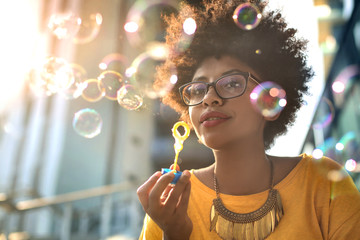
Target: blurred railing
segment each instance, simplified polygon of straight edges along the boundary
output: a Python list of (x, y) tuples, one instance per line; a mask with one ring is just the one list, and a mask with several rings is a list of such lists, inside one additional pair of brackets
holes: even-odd
[[(142, 212), (134, 190), (141, 183), (137, 181), (129, 181), (121, 183), (94, 188), (50, 197), (46, 197), (26, 200), (13, 201), (7, 197), (5, 193), (0, 193), (0, 209), (4, 210), (2, 217), (0, 213), (0, 240), (6, 240), (56, 239), (65, 240), (118, 239), (136, 239), (142, 222)], [(43, 228), (41, 224), (49, 226), (44, 235), (44, 229), (39, 231), (39, 228)], [(119, 237), (109, 238), (117, 234)], [(19, 233), (15, 236), (15, 232)]]

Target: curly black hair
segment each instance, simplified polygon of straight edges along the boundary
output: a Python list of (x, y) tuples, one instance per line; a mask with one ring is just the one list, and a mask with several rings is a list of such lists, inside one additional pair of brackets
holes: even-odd
[[(293, 124), (296, 112), (303, 105), (303, 95), (308, 93), (307, 83), (314, 75), (312, 68), (306, 62), (306, 50), (307, 40), (295, 38), (296, 29), (288, 28), (286, 23), (279, 11), (272, 11), (264, 12), (266, 4), (259, 0), (251, 1), (262, 13), (261, 21), (257, 27), (251, 30), (243, 30), (234, 23), (233, 14), (237, 6), (248, 1), (243, 0), (223, 1), (205, 1), (201, 4), (193, 6), (184, 2), (180, 3), (180, 12), (164, 18), (168, 25), (166, 39), (166, 43), (170, 50), (169, 58), (157, 71), (156, 84), (161, 84), (168, 79), (172, 73), (173, 66), (175, 66), (178, 74), (178, 81), (172, 90), (162, 99), (163, 103), (167, 104), (181, 115), (181, 119), (190, 124), (188, 108), (182, 101), (178, 90), (179, 86), (191, 81), (196, 70), (205, 58), (227, 55), (246, 63), (258, 73), (261, 79), (277, 83), (287, 92), (287, 104), (277, 119), (266, 123), (264, 130), (264, 149), (269, 149), (277, 136), (284, 134), (289, 126)], [(183, 22), (190, 17), (196, 21), (197, 29), (189, 46), (184, 49), (183, 36)]]

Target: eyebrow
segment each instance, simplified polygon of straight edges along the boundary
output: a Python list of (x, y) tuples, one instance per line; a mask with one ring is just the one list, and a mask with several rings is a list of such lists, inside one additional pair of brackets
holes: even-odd
[[(238, 69), (232, 69), (230, 70), (229, 70), (225, 72), (222, 73), (220, 77), (222, 77), (229, 74), (234, 73), (240, 73), (244, 72)], [(208, 79), (204, 76), (199, 76), (201, 77), (194, 78), (192, 81), (192, 82), (199, 81), (205, 81), (203, 80)]]

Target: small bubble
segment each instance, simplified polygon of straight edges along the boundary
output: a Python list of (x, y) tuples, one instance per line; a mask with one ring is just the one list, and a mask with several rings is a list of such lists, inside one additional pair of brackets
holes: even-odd
[(117, 93), (119, 89), (123, 86), (123, 78), (121, 74), (115, 71), (104, 71), (99, 75), (98, 79), (100, 84), (99, 88), (104, 88), (105, 93), (105, 97), (111, 100), (116, 100), (117, 98)]
[(99, 113), (93, 109), (87, 108), (80, 110), (74, 114), (73, 122), (72, 124), (74, 129), (79, 135), (84, 137), (87, 138), (92, 138), (100, 134), (102, 127), (102, 119)]
[(128, 110), (136, 110), (140, 108), (143, 104), (143, 99), (140, 93), (134, 86), (127, 84), (120, 88), (117, 94), (117, 99), (119, 104), (123, 107)]
[(158, 58), (152, 55), (148, 51), (141, 54), (135, 59), (131, 65), (126, 71), (125, 75), (130, 78), (131, 82), (141, 91), (148, 97), (152, 99), (162, 97), (168, 93), (174, 86), (174, 82), (177, 77), (176, 68), (172, 68), (172, 72), (169, 76), (168, 81), (163, 81), (155, 85), (154, 85), (156, 73), (156, 70), (159, 65), (164, 63), (164, 58)]
[(261, 55), (262, 53), (261, 49), (258, 49), (254, 52), (258, 55)]
[(93, 13), (95, 14), (91, 14), (86, 18), (82, 18), (82, 20), (78, 31), (75, 35), (73, 39), (73, 42), (77, 44), (83, 44), (88, 43), (94, 40), (98, 35), (99, 34), (103, 19), (101, 14), (99, 13)]
[(86, 86), (83, 91), (82, 93), (82, 97), (87, 101), (91, 102), (95, 102), (101, 100), (103, 96), (104, 98), (105, 92), (105, 90), (103, 86), (102, 88), (102, 83), (97, 79), (89, 79), (85, 81)]
[(55, 36), (59, 39), (64, 39), (75, 36), (78, 32), (80, 28), (81, 23), (81, 19), (79, 17), (72, 13), (56, 13), (51, 16), (48, 23), (48, 27)]
[(251, 104), (252, 103), (256, 110), (266, 117), (273, 117), (280, 113), (286, 105), (286, 93), (278, 84), (271, 82), (263, 82), (255, 87), (250, 95)]
[(262, 16), (258, 8), (254, 5), (250, 3), (243, 3), (238, 6), (235, 10), (233, 15), (233, 19), (234, 21), (241, 29), (246, 30), (251, 30), (257, 27), (259, 24), (261, 20)]

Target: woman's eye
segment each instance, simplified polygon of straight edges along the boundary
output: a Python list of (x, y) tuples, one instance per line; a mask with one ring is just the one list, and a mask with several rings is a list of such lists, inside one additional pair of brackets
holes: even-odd
[(232, 88), (239, 88), (241, 87), (241, 83), (239, 81), (233, 80), (231, 80), (227, 82), (224, 87), (227, 88), (231, 89)]

